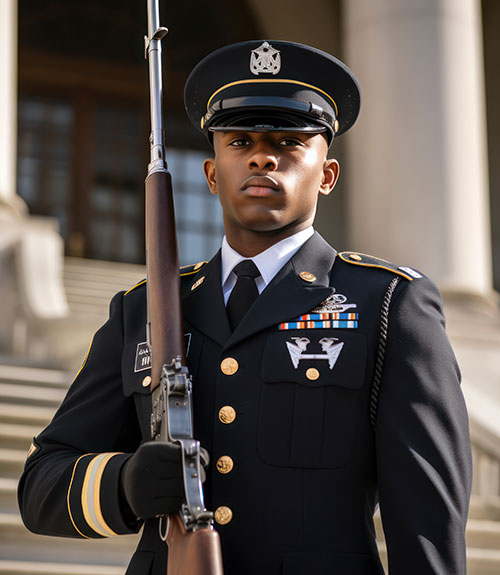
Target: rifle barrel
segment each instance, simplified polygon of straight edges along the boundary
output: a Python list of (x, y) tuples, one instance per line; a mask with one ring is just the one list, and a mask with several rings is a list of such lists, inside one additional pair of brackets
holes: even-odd
[(163, 89), (162, 82), (162, 55), (161, 40), (167, 32), (167, 29), (159, 25), (159, 0), (148, 0), (148, 37), (145, 38), (147, 55), (149, 62), (150, 99), (151, 121), (150, 152), (150, 163), (148, 167), (148, 174), (154, 171), (166, 169), (166, 165), (164, 147), (164, 138), (162, 112)]

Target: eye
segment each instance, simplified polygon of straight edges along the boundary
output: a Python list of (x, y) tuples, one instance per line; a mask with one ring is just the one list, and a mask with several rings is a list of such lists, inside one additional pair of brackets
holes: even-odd
[(280, 140), (280, 145), (284, 147), (297, 147), (302, 145), (302, 141), (297, 138), (289, 137), (287, 137)]
[(229, 146), (238, 147), (243, 147), (249, 144), (250, 143), (248, 139), (240, 137), (234, 139), (229, 142)]

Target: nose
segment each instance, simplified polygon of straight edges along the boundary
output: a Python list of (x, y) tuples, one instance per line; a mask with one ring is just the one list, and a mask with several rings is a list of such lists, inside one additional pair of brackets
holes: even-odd
[(268, 142), (262, 139), (257, 139), (252, 147), (251, 153), (248, 159), (248, 168), (275, 171), (278, 167), (278, 157), (272, 145)]

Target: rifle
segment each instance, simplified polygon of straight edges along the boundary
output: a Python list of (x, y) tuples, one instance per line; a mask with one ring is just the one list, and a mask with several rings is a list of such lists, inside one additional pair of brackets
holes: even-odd
[(159, 25), (159, 0), (148, 0), (148, 34), (145, 38), (145, 57), (149, 59), (150, 98), (151, 108), (150, 162), (145, 182), (146, 222), (147, 312), (147, 342), (150, 347), (152, 360), (151, 375), (152, 400), (151, 435), (154, 440), (178, 443), (181, 448), (186, 502), (179, 513), (160, 518), (159, 524), (160, 536), (169, 547), (167, 571), (169, 575), (223, 575), (219, 535), (213, 528), (213, 513), (205, 509), (202, 490), (199, 442), (192, 437), (192, 381), (186, 366), (180, 296), (180, 282), (171, 177), (168, 171), (165, 157), (162, 110), (161, 40), (169, 30)]

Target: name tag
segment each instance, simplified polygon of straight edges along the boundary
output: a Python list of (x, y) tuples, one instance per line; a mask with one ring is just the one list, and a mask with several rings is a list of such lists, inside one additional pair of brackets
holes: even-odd
[(151, 351), (147, 342), (142, 342), (137, 345), (136, 355), (135, 360), (135, 365), (134, 372), (139, 372), (151, 368)]
[[(142, 342), (137, 345), (136, 355), (135, 360), (135, 366), (134, 371), (135, 373), (151, 368), (151, 350), (147, 342)], [(191, 333), (185, 333), (186, 353), (186, 357), (188, 356), (190, 347), (191, 339)]]

